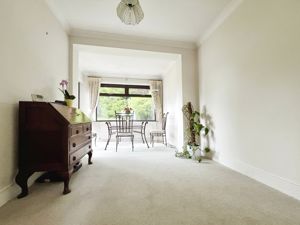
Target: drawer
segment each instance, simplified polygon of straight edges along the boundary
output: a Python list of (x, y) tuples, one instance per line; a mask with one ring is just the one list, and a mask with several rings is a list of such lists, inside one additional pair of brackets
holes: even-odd
[(69, 145), (69, 151), (71, 152), (75, 151), (75, 150), (80, 148), (85, 145), (90, 143), (92, 138), (92, 134), (79, 134), (81, 135), (77, 135), (70, 138)]
[(81, 125), (75, 125), (70, 128), (71, 130), (71, 136), (73, 136), (78, 135), (83, 133), (83, 126)]
[(90, 123), (88, 124), (84, 124), (83, 127), (83, 132), (86, 133), (91, 133), (92, 129), (92, 127)]
[(89, 144), (79, 149), (71, 154), (70, 153), (69, 160), (70, 165), (77, 163), (77, 162), (89, 152), (91, 151), (91, 144)]

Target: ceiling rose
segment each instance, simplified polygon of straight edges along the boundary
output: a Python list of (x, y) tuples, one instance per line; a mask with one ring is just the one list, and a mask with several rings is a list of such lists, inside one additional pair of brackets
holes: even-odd
[(117, 8), (117, 14), (119, 18), (120, 18), (122, 22), (128, 25), (134, 25), (139, 24), (144, 17), (144, 14), (139, 2), (139, 0), (121, 0)]

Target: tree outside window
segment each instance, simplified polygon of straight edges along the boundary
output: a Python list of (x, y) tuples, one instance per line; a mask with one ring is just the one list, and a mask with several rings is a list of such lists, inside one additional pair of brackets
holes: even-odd
[(128, 107), (132, 108), (134, 112), (134, 116), (136, 120), (155, 120), (154, 106), (150, 92), (150, 86), (125, 85), (107, 84), (102, 84), (100, 90), (100, 95), (99, 102), (97, 110), (97, 121), (106, 120), (115, 120), (115, 112), (123, 112), (124, 108)]

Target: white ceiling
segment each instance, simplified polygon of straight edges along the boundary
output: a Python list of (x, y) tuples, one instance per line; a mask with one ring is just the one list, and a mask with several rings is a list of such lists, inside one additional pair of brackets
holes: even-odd
[(180, 57), (181, 55), (164, 53), (160, 53), (145, 51), (125, 49), (102, 47), (91, 46), (77, 45), (76, 50), (78, 53), (78, 65), (79, 73), (85, 75), (94, 75), (104, 77), (129, 78), (148, 79), (157, 79), (162, 78), (162, 76)]
[(122, 23), (116, 15), (116, 8), (120, 0), (46, 0), (51, 9), (60, 20), (71, 29), (79, 29), (93, 31), (97, 31), (109, 33), (122, 34), (170, 40), (175, 40), (193, 42), (197, 42), (198, 40), (210, 26), (214, 20), (232, 0), (139, 0), (145, 14), (145, 18), (139, 25), (133, 26), (129, 26)]

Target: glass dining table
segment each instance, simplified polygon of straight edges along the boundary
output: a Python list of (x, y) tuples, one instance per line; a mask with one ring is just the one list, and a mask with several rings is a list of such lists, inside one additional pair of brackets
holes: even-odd
[[(137, 133), (141, 135), (142, 141), (145, 145), (146, 143), (147, 148), (149, 148), (149, 145), (147, 141), (146, 134), (146, 127), (148, 123), (148, 121), (146, 120), (133, 120), (133, 133)], [(108, 131), (108, 138), (106, 143), (105, 150), (107, 150), (107, 148), (110, 142), (112, 136), (117, 133), (117, 128), (116, 121), (105, 121)]]

